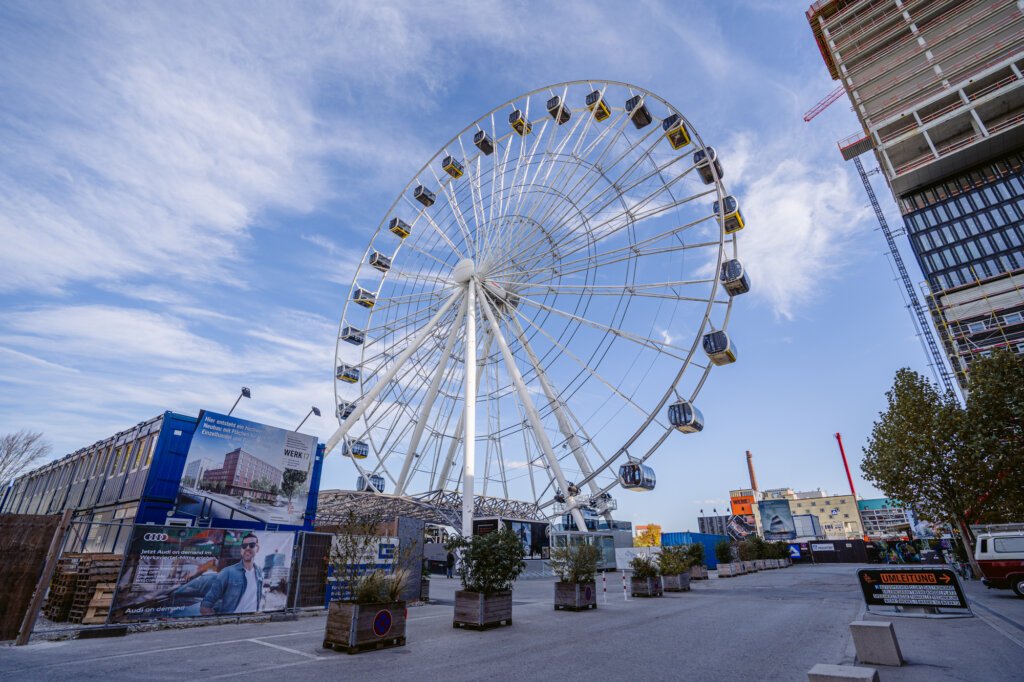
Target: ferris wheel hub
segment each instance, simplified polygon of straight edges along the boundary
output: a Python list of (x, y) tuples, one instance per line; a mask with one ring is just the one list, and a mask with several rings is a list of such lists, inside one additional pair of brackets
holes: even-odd
[(456, 283), (462, 285), (466, 285), (473, 277), (476, 273), (476, 266), (474, 260), (469, 258), (464, 258), (456, 264), (452, 271), (452, 280)]

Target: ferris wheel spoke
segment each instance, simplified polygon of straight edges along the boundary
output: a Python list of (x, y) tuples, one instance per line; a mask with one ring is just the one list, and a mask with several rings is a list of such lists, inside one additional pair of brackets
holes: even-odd
[[(535, 436), (545, 454), (555, 476), (566, 495), (575, 521), (581, 529), (586, 527), (583, 517), (572, 496), (569, 496), (567, 482), (561, 469), (558, 459), (552, 449), (542, 422), (533, 404), (532, 399), (519, 371), (514, 358), (495, 319), (493, 311), (485, 296), (481, 295), (479, 299), (479, 303), (489, 324), (503, 357), (507, 371), (516, 387), (520, 399), (526, 412)], [(470, 287), (476, 287), (475, 283), (470, 282)]]
[(454, 221), (458, 227), (467, 249), (467, 254), (472, 254), (475, 249), (471, 235), (470, 229), (461, 210), (459, 209), (454, 186), (455, 180), (449, 177), (446, 181), (441, 179), (438, 175), (435, 169), (431, 167), (430, 172), (438, 186), (440, 187), (447, 200), (444, 204), (448, 207)]

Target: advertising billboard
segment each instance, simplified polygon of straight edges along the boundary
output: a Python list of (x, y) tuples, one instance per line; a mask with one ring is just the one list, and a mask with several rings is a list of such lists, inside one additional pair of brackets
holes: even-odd
[(317, 441), (315, 437), (211, 412), (203, 412), (189, 448), (176, 503), (178, 511), (193, 517), (254, 521), (278, 525), (302, 525), (308, 497)]
[(276, 611), (285, 609), (295, 533), (135, 525), (113, 601), (110, 622), (128, 622)]
[(734, 515), (729, 518), (727, 529), (728, 536), (733, 540), (740, 541), (744, 540), (749, 536), (756, 533), (756, 522), (753, 515)]
[(733, 496), (730, 500), (732, 514), (738, 516), (753, 515), (753, 506), (755, 503), (755, 498), (752, 496)]
[(758, 503), (761, 519), (761, 523), (765, 541), (771, 541), (789, 540), (797, 538), (795, 524), (790, 508), (788, 500), (766, 500)]

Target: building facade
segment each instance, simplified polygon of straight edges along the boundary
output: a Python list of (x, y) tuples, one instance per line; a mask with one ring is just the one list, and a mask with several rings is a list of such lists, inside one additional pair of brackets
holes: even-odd
[(729, 515), (715, 515), (713, 516), (698, 516), (698, 522), (699, 532), (705, 534), (711, 534), (724, 536), (728, 535)]
[(237, 448), (225, 454), (222, 466), (216, 469), (207, 469), (201, 479), (201, 486), (210, 489), (215, 488), (231, 495), (244, 495), (254, 499), (274, 500), (283, 480), (283, 471), (239, 448)]
[(863, 130), (839, 145), (846, 159), (873, 150), (880, 169), (899, 206), (916, 260), (925, 276), (924, 293), (937, 330), (957, 379), (963, 388), (973, 359), (999, 348), (1024, 352), (1024, 322), (1016, 315), (1024, 310), (1021, 281), (1024, 272), (1024, 161), (1024, 17), (1016, 0), (821, 0), (809, 8), (807, 17), (830, 75), (842, 83)]
[(913, 518), (911, 513), (897, 502), (886, 498), (858, 500), (858, 507), (864, 527), (865, 536), (873, 540), (877, 540), (906, 536), (913, 523)]
[(864, 533), (859, 514), (857, 501), (853, 495), (829, 495), (825, 490), (797, 493), (790, 500), (790, 511), (795, 516), (809, 514), (817, 517), (824, 539), (861, 539)]

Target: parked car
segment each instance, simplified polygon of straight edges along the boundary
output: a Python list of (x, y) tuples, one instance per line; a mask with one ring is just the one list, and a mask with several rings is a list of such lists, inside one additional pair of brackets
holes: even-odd
[(975, 557), (984, 575), (983, 584), (990, 588), (1003, 589), (1012, 589), (1018, 597), (1024, 597), (1024, 531), (1014, 531), (1012, 532), (986, 533), (979, 534), (976, 539)]

